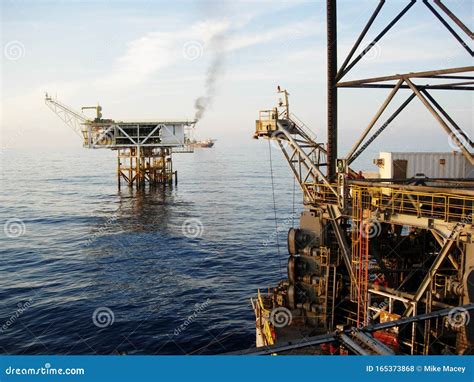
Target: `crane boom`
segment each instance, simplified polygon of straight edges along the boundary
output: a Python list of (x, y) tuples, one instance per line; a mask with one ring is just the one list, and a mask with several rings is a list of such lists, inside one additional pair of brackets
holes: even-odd
[(299, 119), (289, 112), (288, 91), (278, 88), (278, 92), (283, 93), (285, 97), (285, 101), (280, 101), (278, 106), (271, 110), (266, 110), (260, 111), (259, 118), (256, 122), (256, 131), (254, 138), (263, 137), (272, 140), (277, 141), (304, 194), (305, 201), (309, 203), (315, 203), (320, 194), (330, 195), (337, 202), (338, 193), (327, 177), (327, 152), (323, 144), (317, 142), (314, 133), (309, 130)]
[(67, 125), (77, 134), (82, 138), (84, 138), (84, 134), (86, 130), (84, 125), (91, 122), (85, 115), (81, 113), (74, 110), (68, 106), (60, 102), (56, 99), (54, 99), (46, 93), (45, 98), (45, 103), (47, 107), (51, 110)]

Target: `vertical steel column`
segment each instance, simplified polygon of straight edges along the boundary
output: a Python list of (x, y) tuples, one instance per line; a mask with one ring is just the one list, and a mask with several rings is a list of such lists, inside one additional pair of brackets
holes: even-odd
[(337, 0), (327, 0), (327, 99), (327, 163), (327, 175), (330, 181), (334, 180), (336, 176), (337, 144), (337, 58)]
[(117, 173), (118, 189), (120, 192), (121, 184), (121, 167), (120, 154), (120, 150), (121, 149), (117, 150), (117, 156), (118, 160), (117, 167)]
[(141, 185), (141, 149), (139, 145), (137, 145), (136, 158), (136, 189), (139, 189)]
[(169, 182), (170, 186), (173, 182), (173, 164), (172, 155), (172, 151), (171, 149), (166, 153), (169, 155), (170, 163), (170, 167)]

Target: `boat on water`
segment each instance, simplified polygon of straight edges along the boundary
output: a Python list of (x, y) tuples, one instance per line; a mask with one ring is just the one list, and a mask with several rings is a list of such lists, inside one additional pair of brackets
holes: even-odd
[(216, 141), (209, 138), (205, 140), (196, 141), (196, 140), (191, 141), (190, 144), (192, 147), (205, 148), (211, 148), (214, 146), (215, 142)]

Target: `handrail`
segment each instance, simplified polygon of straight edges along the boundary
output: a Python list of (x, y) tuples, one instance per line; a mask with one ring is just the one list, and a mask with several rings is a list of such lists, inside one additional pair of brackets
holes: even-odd
[(294, 122), (297, 126), (299, 128), (310, 138), (314, 141), (316, 142), (316, 135), (302, 120), (298, 118), (295, 114), (291, 113), (289, 117), (290, 120)]
[[(399, 189), (392, 189), (387, 183), (386, 187), (374, 186), (362, 186), (350, 184), (349, 189), (350, 201), (352, 201), (351, 194), (358, 191), (364, 192), (368, 194), (372, 197), (371, 203), (367, 207), (390, 211), (392, 213), (403, 213), (420, 217), (440, 219), (449, 222), (460, 222), (466, 224), (474, 224), (474, 196), (458, 195), (446, 192), (439, 192), (419, 191)], [(331, 204), (337, 204), (337, 200), (327, 186), (322, 183), (308, 183), (305, 184), (314, 202), (316, 201), (325, 202)], [(332, 184), (332, 188), (338, 187), (336, 184)]]

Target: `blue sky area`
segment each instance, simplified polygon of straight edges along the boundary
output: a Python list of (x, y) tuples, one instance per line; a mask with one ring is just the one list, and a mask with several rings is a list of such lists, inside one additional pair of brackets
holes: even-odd
[[(77, 109), (83, 105), (101, 103), (105, 117), (117, 119), (194, 118), (194, 99), (204, 94), (206, 76), (210, 63), (218, 56), (224, 60), (216, 84), (216, 98), (197, 128), (196, 135), (244, 144), (250, 139), (259, 109), (274, 107), (276, 99), (275, 89), (278, 84), (289, 89), (292, 110), (325, 141), (326, 105), (325, 1), (42, 1), (2, 1), (2, 119), (2, 145), (7, 147), (78, 146), (77, 136), (66, 128), (43, 104), (44, 91), (49, 92)], [(472, 65), (472, 59), (432, 15), (420, 0), (367, 57), (346, 78), (351, 79), (413, 71)], [(377, 142), (373, 148), (450, 151), (448, 140), (430, 114), (414, 102)], [(348, 90), (341, 90), (339, 114), (341, 146), (343, 152), (369, 121), (386, 94), (386, 90)], [(343, 59), (378, 2), (374, 0), (348, 1), (338, 3), (339, 63)], [(473, 98), (468, 93), (437, 92), (438, 100), (472, 136)], [(365, 42), (369, 42), (408, 1), (404, 0), (388, 0)], [(470, 0), (445, 0), (446, 4), (472, 28), (474, 3)], [(7, 52), (14, 42), (19, 49), (18, 57), (10, 58)]]

